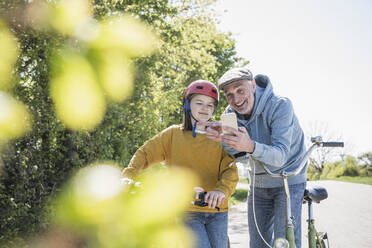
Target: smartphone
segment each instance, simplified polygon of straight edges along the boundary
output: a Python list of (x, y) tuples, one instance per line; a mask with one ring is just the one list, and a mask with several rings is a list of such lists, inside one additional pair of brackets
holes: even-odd
[[(226, 113), (221, 115), (221, 119), (222, 127), (226, 127), (225, 126), (233, 128), (237, 130), (238, 130), (237, 117), (235, 113)], [(223, 128), (222, 130), (224, 134), (226, 134), (230, 135), (234, 135), (233, 133), (226, 131)]]

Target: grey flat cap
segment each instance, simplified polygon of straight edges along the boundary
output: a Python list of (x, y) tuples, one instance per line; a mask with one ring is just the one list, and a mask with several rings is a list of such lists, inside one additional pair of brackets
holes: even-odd
[(237, 81), (246, 80), (252, 81), (253, 80), (253, 76), (251, 71), (245, 68), (233, 68), (224, 73), (224, 74), (218, 81), (218, 85), (219, 89), (223, 89), (223, 87), (229, 84)]

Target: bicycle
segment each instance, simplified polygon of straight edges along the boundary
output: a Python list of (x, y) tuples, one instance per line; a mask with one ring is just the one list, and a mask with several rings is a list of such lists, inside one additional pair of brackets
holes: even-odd
[[(301, 170), (307, 165), (308, 159), (312, 151), (320, 147), (344, 147), (344, 142), (323, 142), (321, 136), (311, 137), (312, 146), (307, 150), (299, 168), (293, 172), (288, 172), (284, 171), (280, 173), (274, 173), (263, 164), (255, 159), (255, 161), (259, 163), (267, 174), (273, 177), (278, 177), (282, 178), (283, 186), (285, 190), (287, 218), (286, 233), (286, 239), (282, 238), (279, 238), (274, 241), (274, 248), (296, 248), (294, 234), (294, 224), (293, 217), (291, 213), (290, 196), (288, 181), (288, 177), (294, 176), (300, 173)], [(328, 197), (327, 189), (317, 186), (319, 187), (306, 188), (304, 195), (303, 202), (308, 204), (308, 242), (309, 248), (324, 248), (329, 247), (329, 242), (327, 232), (318, 232), (315, 227), (312, 206), (313, 202), (319, 203)], [(267, 247), (271, 247), (263, 238), (256, 223), (256, 227)], [(327, 247), (325, 241), (327, 239)], [(253, 200), (254, 198), (254, 190), (253, 193)]]

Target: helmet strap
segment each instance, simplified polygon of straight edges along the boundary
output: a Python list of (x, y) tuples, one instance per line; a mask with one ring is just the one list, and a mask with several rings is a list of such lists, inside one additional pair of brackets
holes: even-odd
[[(196, 119), (195, 121), (192, 132), (192, 135), (195, 139), (196, 135), (196, 130), (197, 122), (198, 122)], [(191, 111), (190, 112), (191, 114)]]
[(191, 111), (190, 107), (190, 103), (188, 98), (186, 98), (185, 101), (186, 105), (185, 103), (184, 108), (186, 111)]
[(185, 104), (184, 108), (188, 113), (193, 120), (195, 121), (193, 127), (192, 131), (192, 135), (195, 139), (196, 135), (196, 128), (198, 120), (194, 117), (191, 111), (189, 99), (185, 98), (187, 99), (185, 100), (186, 104)]

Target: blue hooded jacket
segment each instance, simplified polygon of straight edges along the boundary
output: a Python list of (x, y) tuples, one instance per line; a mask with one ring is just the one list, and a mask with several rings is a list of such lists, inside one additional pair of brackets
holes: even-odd
[[(257, 75), (255, 78), (256, 83), (255, 100), (253, 110), (249, 120), (245, 120), (243, 115), (239, 114), (228, 105), (224, 113), (235, 112), (238, 118), (238, 126), (245, 127), (251, 139), (255, 141), (255, 150), (251, 155), (254, 159), (252, 164), (255, 166), (255, 187), (266, 188), (270, 188), (283, 186), (282, 178), (274, 178), (266, 174), (260, 165), (255, 160), (262, 162), (272, 171), (277, 173), (284, 170), (288, 172), (294, 171), (300, 166), (302, 159), (306, 152), (306, 148), (304, 140), (304, 134), (302, 129), (294, 112), (291, 101), (287, 98), (277, 96), (273, 93), (273, 89), (270, 81), (268, 77), (264, 75)], [(287, 182), (291, 185), (306, 182), (306, 171), (307, 167), (306, 165), (297, 176), (289, 177)], [(242, 153), (234, 149), (223, 143), (224, 150), (234, 157), (236, 157)]]

